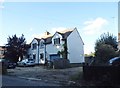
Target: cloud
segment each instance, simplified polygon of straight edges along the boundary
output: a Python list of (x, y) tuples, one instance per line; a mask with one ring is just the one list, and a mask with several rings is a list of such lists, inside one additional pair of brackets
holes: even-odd
[(85, 27), (83, 29), (84, 33), (88, 35), (92, 35), (97, 33), (101, 31), (103, 26), (104, 26), (109, 23), (108, 22), (106, 19), (99, 17), (93, 20), (89, 20), (84, 22)]

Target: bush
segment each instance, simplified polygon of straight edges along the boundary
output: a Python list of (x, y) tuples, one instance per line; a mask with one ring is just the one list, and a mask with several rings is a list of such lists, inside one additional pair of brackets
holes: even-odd
[(53, 63), (51, 64), (54, 69), (62, 69), (70, 67), (70, 61), (67, 59), (59, 58), (61, 59), (57, 59), (50, 63)]
[(97, 46), (97, 49), (95, 53), (95, 63), (98, 64), (104, 64), (108, 62), (108, 60), (110, 60), (112, 58), (117, 56), (117, 54), (114, 48), (110, 45), (105, 44), (101, 44), (98, 48)]
[(105, 64), (108, 60), (114, 57), (118, 56), (118, 54), (116, 53), (118, 49), (117, 46), (117, 41), (115, 35), (114, 37), (112, 33), (111, 35), (108, 31), (108, 33), (105, 33), (101, 35), (99, 39), (96, 40), (95, 47), (95, 64), (100, 64), (101, 65)]

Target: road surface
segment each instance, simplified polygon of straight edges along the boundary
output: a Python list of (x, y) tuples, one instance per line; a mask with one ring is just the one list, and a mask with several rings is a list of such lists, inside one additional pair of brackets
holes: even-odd
[(18, 87), (20, 86), (23, 87), (21, 86), (26, 87), (28, 86), (28, 88), (30, 87), (34, 87), (37, 88), (35, 87), (46, 86), (61, 86), (59, 85), (50, 83), (39, 81), (34, 81), (20, 78), (16, 77), (6, 76), (1, 76), (3, 77), (0, 76), (1, 79), (2, 77), (2, 87), (3, 87), (7, 88), (4, 86), (8, 86), (8, 88), (11, 87), (12, 88), (12, 86), (15, 87), (13, 86)]

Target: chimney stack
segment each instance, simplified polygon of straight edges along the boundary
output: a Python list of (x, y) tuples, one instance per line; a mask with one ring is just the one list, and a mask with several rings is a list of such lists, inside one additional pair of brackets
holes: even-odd
[(45, 33), (45, 35), (49, 35), (50, 34), (47, 30)]

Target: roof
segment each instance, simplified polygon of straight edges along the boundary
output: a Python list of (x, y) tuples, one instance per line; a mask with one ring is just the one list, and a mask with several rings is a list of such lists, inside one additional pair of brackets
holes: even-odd
[(63, 38), (67, 39), (66, 38), (74, 31), (72, 30), (67, 30), (69, 29), (63, 31), (57, 32), (57, 33), (61, 34)]
[(4, 46), (0, 46), (0, 50), (6, 50), (6, 47)]
[(52, 36), (50, 37), (45, 38), (43, 39), (47, 42), (45, 43), (48, 44), (52, 43)]
[(46, 41), (47, 45), (48, 44), (52, 42), (52, 37), (53, 35), (48, 32), (44, 32), (46, 33), (42, 35), (39, 39), (40, 41), (42, 39)]
[[(55, 36), (49, 33), (50, 32), (45, 32), (45, 33), (39, 36), (40, 37), (33, 38), (36, 39), (38, 41), (40, 41), (42, 39), (46, 41), (46, 44), (48, 44), (52, 43), (52, 37)], [(64, 39), (65, 39), (72, 33), (74, 29), (67, 29), (63, 31), (57, 31), (55, 32), (61, 34)]]
[(56, 32), (53, 36), (57, 33), (61, 34), (64, 39), (65, 39), (72, 33), (74, 29), (66, 29), (62, 31), (56, 31)]
[(31, 47), (30, 44), (26, 44), (26, 48), (30, 48)]
[(54, 36), (52, 34), (47, 31), (46, 32), (36, 36), (35, 39), (40, 40), (40, 39), (44, 39)]
[(42, 40), (38, 38), (33, 38), (36, 39), (38, 41)]
[(39, 37), (33, 38), (36, 39), (38, 42), (43, 39), (44, 40), (45, 40), (47, 44), (51, 43), (52, 41), (52, 37), (53, 35), (48, 32), (43, 33), (45, 34), (41, 34)]

